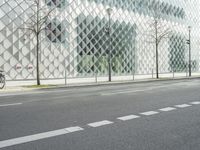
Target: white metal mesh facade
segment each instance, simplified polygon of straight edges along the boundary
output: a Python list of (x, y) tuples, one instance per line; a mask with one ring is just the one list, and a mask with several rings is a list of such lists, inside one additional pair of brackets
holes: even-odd
[[(200, 31), (199, 26), (200, 20), (199, 5), (199, 0), (106, 0), (41, 0), (41, 7), (45, 7), (49, 8), (56, 7), (51, 16), (52, 19), (48, 21), (47, 25), (51, 30), (46, 31), (41, 34), (41, 54), (40, 73), (42, 79), (57, 79), (64, 78), (66, 69), (68, 77), (89, 77), (98, 74), (98, 76), (107, 76), (108, 72), (108, 63), (109, 41), (111, 41), (112, 61), (112, 74), (116, 76), (138, 74), (151, 74), (153, 69), (155, 73), (155, 45), (146, 41), (150, 38), (144, 34), (151, 28), (149, 22), (152, 18), (152, 12), (155, 8), (155, 4), (159, 4), (162, 16), (160, 20), (162, 24), (172, 29), (172, 33), (168, 39), (163, 40), (159, 46), (159, 73), (178, 72), (186, 72), (188, 68), (188, 45), (185, 43), (188, 38), (188, 26), (192, 27), (191, 39), (192, 51), (192, 69), (197, 72), (200, 68), (199, 61)], [(4, 70), (7, 75), (7, 79), (13, 80), (26, 79), (35, 79), (36, 70), (35, 66), (36, 62), (35, 57), (35, 40), (30, 34), (18, 29), (23, 26), (30, 15), (28, 4), (23, 0), (0, 0), (0, 68)], [(112, 7), (111, 22), (111, 37), (110, 39), (104, 29), (108, 26), (108, 15), (106, 11), (108, 7)]]

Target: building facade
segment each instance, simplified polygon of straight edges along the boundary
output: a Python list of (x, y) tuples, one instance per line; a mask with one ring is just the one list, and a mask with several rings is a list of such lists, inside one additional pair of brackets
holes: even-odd
[[(101, 76), (108, 76), (108, 59), (110, 51), (111, 53), (111, 67), (113, 76), (127, 76), (135, 74), (142, 75), (146, 75), (150, 74), (156, 70), (155, 59), (155, 42), (151, 42), (154, 35), (152, 24), (156, 17), (159, 21), (159, 32), (162, 36), (169, 29), (171, 33), (167, 34), (168, 38), (164, 38), (160, 41), (159, 48), (159, 73), (184, 72), (188, 72), (188, 45), (185, 43), (188, 38), (188, 26), (191, 26), (191, 52), (192, 56), (191, 61), (192, 71), (197, 73), (200, 69), (200, 59), (199, 55), (200, 45), (200, 4), (199, 0), (39, 0), (41, 9), (53, 10), (49, 18), (45, 24), (46, 28), (40, 35), (40, 75), (42, 79), (63, 79), (66, 74), (68, 78), (91, 77), (96, 75)], [(25, 0), (0, 0), (0, 68), (6, 72), (7, 80), (31, 80), (36, 78), (36, 54), (35, 50), (36, 44), (35, 37), (29, 32), (25, 30), (27, 21), (31, 19), (32, 13), (29, 2)], [(110, 19), (106, 8), (112, 8)], [(110, 30), (107, 29), (110, 20)], [(109, 30), (110, 36), (108, 34)]]

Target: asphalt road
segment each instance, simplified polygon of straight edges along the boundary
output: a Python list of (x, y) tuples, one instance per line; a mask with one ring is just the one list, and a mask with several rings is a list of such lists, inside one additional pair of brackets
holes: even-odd
[(143, 83), (138, 83), (115, 85), (98, 86), (75, 88), (66, 88), (43, 90), (25, 93), (1, 94), (0, 97), (0, 149), (11, 150), (200, 150), (200, 79), (192, 79), (190, 80), (178, 80)]

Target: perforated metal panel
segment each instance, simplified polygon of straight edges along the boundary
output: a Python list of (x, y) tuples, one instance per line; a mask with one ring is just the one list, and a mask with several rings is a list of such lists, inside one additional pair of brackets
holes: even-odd
[[(188, 38), (188, 26), (192, 26), (191, 34), (192, 56), (192, 71), (199, 71), (199, 59), (200, 33), (199, 24), (200, 26), (199, 0), (186, 1), (184, 0), (41, 0), (41, 8), (55, 9), (46, 24), (47, 30), (41, 33), (40, 39), (41, 43), (40, 70), (41, 78), (46, 79), (53, 79), (64, 78), (65, 69), (68, 77), (88, 77), (96, 75), (101, 76), (107, 76), (108, 72), (108, 53), (111, 52), (112, 75), (118, 76), (123, 75), (142, 74), (151, 74), (155, 69), (155, 44), (148, 42), (152, 38), (146, 34), (152, 29), (150, 23), (152, 20), (154, 10), (158, 5), (161, 16), (159, 22), (165, 27), (170, 28), (172, 32), (167, 39), (163, 39), (159, 45), (159, 73), (165, 73), (174, 71), (177, 72), (186, 72), (188, 69), (188, 45), (185, 43)], [(25, 26), (25, 22), (30, 18), (30, 8), (28, 3), (23, 0), (0, 0), (0, 67), (7, 73), (7, 78), (12, 80), (25, 79), (35, 79), (36, 75), (36, 70), (35, 66), (36, 62), (35, 53), (35, 38), (29, 33), (18, 29)], [(109, 37), (106, 30), (107, 30), (109, 18), (106, 9), (112, 7), (111, 18), (111, 29), (110, 27), (111, 36)]]

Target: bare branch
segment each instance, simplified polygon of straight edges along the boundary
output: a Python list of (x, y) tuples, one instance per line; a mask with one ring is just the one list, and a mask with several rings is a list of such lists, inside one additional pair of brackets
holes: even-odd
[[(39, 35), (41, 32), (42, 31), (46, 29), (46, 27), (44, 27), (47, 22), (49, 17), (53, 11), (55, 9), (50, 9), (50, 10), (46, 8), (38, 8), (39, 5), (40, 7), (40, 0), (26, 0), (24, 1), (30, 4), (30, 7), (33, 11), (31, 15), (30, 13), (29, 19), (24, 23), (26, 27), (26, 28), (23, 29), (29, 30)], [(34, 7), (37, 6), (36, 8), (31, 8)]]
[(22, 28), (20, 28), (18, 29), (30, 31), (34, 33), (35, 34), (36, 34), (36, 30), (32, 28), (26, 27)]
[(172, 31), (166, 23), (166, 22), (162, 20), (162, 13), (160, 9), (160, 4), (156, 4), (155, 8), (153, 10), (152, 16), (149, 21), (148, 23), (149, 27), (147, 32), (147, 36), (150, 37), (146, 39), (146, 42), (153, 44), (154, 44), (155, 48), (155, 55), (156, 77), (159, 78), (159, 45), (162, 40), (166, 38), (168, 38)]
[(162, 18), (161, 15), (162, 14), (160, 10), (159, 11), (159, 6), (156, 6), (156, 7), (153, 12), (153, 18), (151, 18), (150, 22), (149, 20), (149, 25), (150, 29), (146, 32), (148, 32), (147, 36), (150, 38), (153, 38), (155, 41), (155, 45), (156, 43), (159, 44), (165, 37), (166, 39), (171, 32), (171, 28), (170, 28), (160, 19)]
[(43, 24), (44, 26), (47, 21), (50, 15), (53, 11), (55, 9), (50, 9), (52, 10), (48, 11), (46, 15), (41, 18), (41, 20), (39, 20), (40, 28), (40, 30), (43, 30)]
[(160, 43), (162, 39), (168, 38), (169, 36), (172, 32), (169, 30), (170, 31), (163, 32), (163, 34), (158, 37), (158, 43)]

